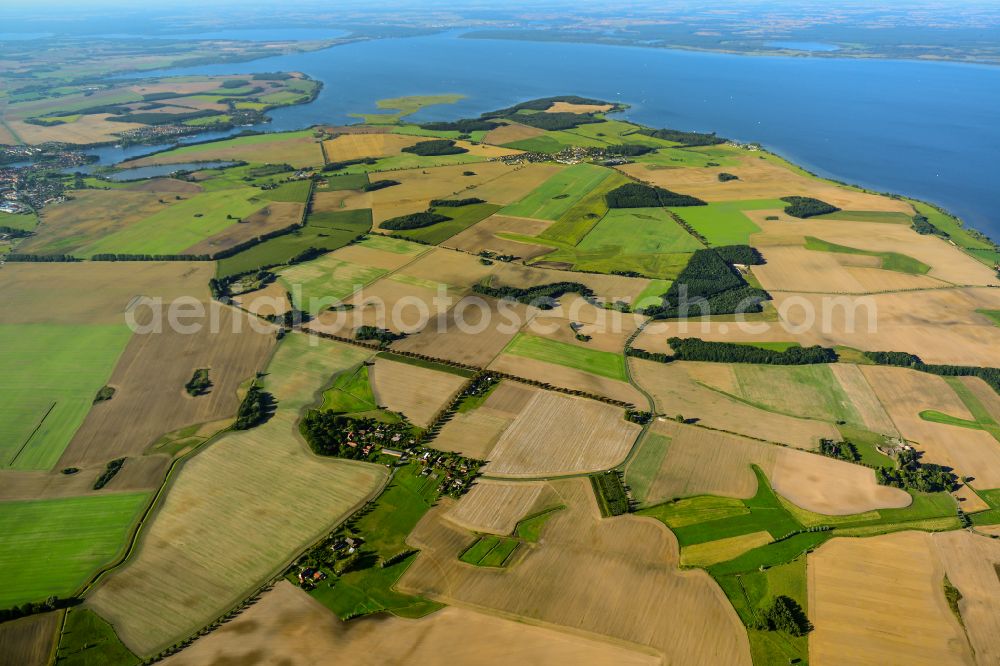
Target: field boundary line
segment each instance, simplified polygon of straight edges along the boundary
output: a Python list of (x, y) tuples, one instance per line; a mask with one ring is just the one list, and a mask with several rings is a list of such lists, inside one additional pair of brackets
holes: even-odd
[(51, 412), (57, 404), (57, 401), (53, 401), (49, 408), (32, 431), (25, 440), (24, 442), (11, 459), (7, 466), (7, 467), (11, 469), (17, 459), (28, 445), (38, 431), (40, 429)]

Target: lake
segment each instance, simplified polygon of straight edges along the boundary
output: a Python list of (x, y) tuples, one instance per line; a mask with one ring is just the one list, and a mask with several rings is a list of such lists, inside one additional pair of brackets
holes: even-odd
[[(348, 113), (373, 111), (376, 99), (406, 95), (458, 92), (469, 96), (456, 104), (425, 109), (413, 118), (424, 121), (466, 117), (532, 98), (570, 93), (630, 103), (626, 118), (652, 126), (713, 132), (742, 141), (755, 141), (817, 173), (883, 191), (901, 192), (940, 204), (982, 230), (1000, 239), (1000, 191), (991, 168), (1000, 148), (1000, 68), (949, 63), (821, 58), (746, 56), (636, 47), (467, 39), (453, 32), (424, 37), (357, 42), (316, 52), (275, 57), (247, 63), (211, 65), (161, 71), (156, 74), (215, 74), (281, 70), (302, 71), (326, 84), (315, 103), (271, 111), (274, 121), (259, 129), (286, 130), (322, 123), (356, 122)], [(100, 150), (104, 160), (127, 154)], [(150, 151), (149, 147), (132, 147), (129, 156)]]

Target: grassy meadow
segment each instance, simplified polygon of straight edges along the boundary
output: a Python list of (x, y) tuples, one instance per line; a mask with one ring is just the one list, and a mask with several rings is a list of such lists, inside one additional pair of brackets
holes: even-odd
[(504, 350), (506, 353), (565, 366), (612, 379), (626, 381), (625, 360), (622, 354), (589, 349), (577, 345), (521, 333), (511, 340)]

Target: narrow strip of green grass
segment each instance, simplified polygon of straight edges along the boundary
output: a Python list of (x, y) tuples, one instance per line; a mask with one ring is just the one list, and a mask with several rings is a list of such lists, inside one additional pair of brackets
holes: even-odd
[(531, 335), (519, 334), (504, 348), (506, 353), (565, 366), (620, 381), (627, 381), (624, 356), (616, 353), (589, 349), (572, 344)]

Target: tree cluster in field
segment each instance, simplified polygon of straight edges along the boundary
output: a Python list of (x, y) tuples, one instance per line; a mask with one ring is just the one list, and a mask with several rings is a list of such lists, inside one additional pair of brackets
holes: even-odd
[(926, 364), (918, 356), (905, 352), (883, 351), (864, 351), (864, 356), (876, 364), (910, 368), (920, 371), (941, 376), (967, 376), (978, 377), (991, 386), (996, 392), (1000, 394), (1000, 369), (991, 367), (966, 366), (935, 364)]
[(602, 513), (609, 516), (617, 516), (630, 512), (630, 503), (619, 471), (613, 471), (589, 475), (595, 494), (597, 495)]
[(920, 462), (918, 453), (911, 449), (902, 449), (896, 455), (897, 468), (884, 466), (876, 469), (876, 479), (879, 484), (907, 490), (922, 492), (949, 492), (958, 487), (958, 478), (950, 469), (934, 464)]
[(212, 385), (209, 375), (209, 368), (200, 368), (195, 370), (191, 380), (185, 385), (185, 389), (189, 395), (196, 397), (208, 393)]
[(790, 216), (803, 219), (833, 213), (839, 211), (840, 209), (830, 204), (811, 197), (799, 196), (787, 196), (780, 199), (789, 204), (783, 211)]
[(354, 165), (373, 165), (377, 163), (376, 159), (369, 157), (362, 158), (332, 162), (330, 162), (322, 167), (323, 172), (339, 171)]
[(404, 338), (405, 334), (399, 333), (395, 333), (387, 329), (368, 325), (363, 325), (356, 330), (355, 339), (363, 341), (377, 341), (382, 348), (397, 340)]
[(593, 115), (569, 112), (556, 112), (551, 113), (518, 114), (510, 118), (524, 125), (547, 131), (558, 131), (572, 129), (584, 124), (600, 123), (604, 120)]
[(586, 298), (592, 298), (594, 294), (593, 290), (581, 283), (567, 281), (523, 288), (508, 286), (497, 287), (480, 284), (473, 285), (473, 291), (479, 294), (499, 299), (513, 300), (522, 303), (529, 304), (540, 309), (547, 310), (553, 309), (557, 304), (556, 299), (568, 293), (577, 293)]
[(400, 184), (400, 181), (388, 179), (384, 179), (371, 182), (362, 187), (362, 191), (369, 192), (380, 190)]
[(467, 153), (467, 149), (455, 145), (454, 140), (444, 139), (431, 139), (433, 140), (422, 141), (410, 146), (405, 147), (401, 149), (402, 151), (420, 156), (440, 156)]
[(765, 259), (757, 249), (748, 245), (728, 245), (714, 248), (715, 252), (728, 264), (732, 265), (736, 264), (747, 265), (762, 265), (766, 263)]
[(274, 413), (276, 406), (273, 395), (263, 390), (255, 381), (241, 402), (239, 407), (233, 429), (238, 430), (247, 430), (263, 423)]
[(221, 82), (221, 88), (225, 89), (229, 89), (240, 88), (249, 85), (251, 81), (240, 79), (231, 79)]
[(717, 175), (719, 182), (728, 182), (736, 180), (739, 180), (739, 177), (733, 174), (725, 172), (722, 172)]
[(603, 106), (611, 103), (602, 100), (571, 95), (564, 95), (534, 99), (524, 102), (502, 109), (482, 114), (482, 118), (493, 118), (510, 116), (523, 110), (530, 111), (544, 111), (549, 108), (555, 103), (560, 102), (571, 104), (586, 106)]
[(34, 254), (10, 253), (5, 257), (5, 261), (12, 262), (37, 263), (65, 263), (82, 261), (79, 258), (66, 254), (38, 255)]
[[(312, 410), (307, 412), (300, 425), (300, 431), (313, 451), (320, 455), (333, 456), (354, 459), (367, 459), (375, 454), (374, 448), (386, 446), (409, 446), (414, 436), (411, 425), (405, 422), (397, 423), (385, 423), (376, 419), (364, 417), (360, 418), (349, 417), (330, 410)], [(365, 449), (370, 446), (374, 447), (365, 454)], [(397, 443), (391, 440), (398, 435)]]
[(747, 345), (727, 342), (706, 341), (698, 338), (688, 338), (670, 337), (668, 341), (676, 360), (779, 365), (798, 365), (832, 363), (838, 361), (838, 354), (832, 349), (819, 346), (803, 347), (793, 347), (780, 351)]
[(801, 606), (793, 599), (785, 595), (778, 595), (768, 607), (761, 612), (757, 629), (771, 631), (783, 631), (793, 636), (803, 636), (810, 632), (813, 628)]
[(626, 420), (637, 424), (644, 425), (648, 423), (653, 419), (653, 412), (632, 409), (628, 409), (625, 416)]
[(687, 132), (670, 129), (650, 129), (646, 128), (639, 131), (639, 133), (656, 138), (682, 144), (689, 147), (702, 146), (718, 145), (726, 142), (726, 139), (719, 137), (714, 133), (709, 133)]
[(434, 122), (424, 123), (420, 125), (421, 128), (434, 131), (457, 131), (464, 134), (468, 134), (477, 131), (488, 131), (500, 126), (501, 123), (494, 121), (481, 118), (473, 118), (471, 119), (461, 119), (454, 121)]
[(656, 149), (652, 147), (640, 144), (622, 144), (620, 145), (612, 145), (605, 148), (603, 150), (607, 156), (635, 157), (652, 152)]
[(380, 228), (392, 230), (407, 230), (427, 227), (437, 223), (447, 221), (453, 218), (436, 213), (428, 212), (419, 212), (396, 217), (386, 220), (381, 223)]
[[(728, 262), (716, 250), (707, 248), (696, 251), (666, 293), (662, 304), (650, 306), (644, 309), (643, 313), (657, 319), (663, 319), (681, 316), (693, 316), (759, 312), (763, 310), (763, 302), (771, 298), (766, 291), (750, 286)], [(745, 251), (728, 249), (727, 256), (752, 256)]]
[(256, 73), (252, 75), (252, 80), (273, 81), (284, 81), (292, 78), (291, 74), (283, 72), (263, 72), (261, 73)]
[(702, 200), (692, 196), (676, 193), (661, 187), (648, 185), (640, 183), (627, 183), (609, 192), (605, 196), (606, 201), (609, 208), (634, 208), (667, 207), (702, 206), (707, 204)]
[(120, 470), (124, 464), (126, 459), (124, 458), (118, 458), (107, 463), (106, 468), (96, 480), (93, 485), (93, 490), (99, 490), (108, 484)]
[(930, 222), (926, 216), (918, 213), (913, 216), (911, 228), (919, 234), (924, 235), (936, 235), (946, 239), (951, 237), (949, 234), (941, 230)]
[(112, 399), (116, 392), (114, 388), (110, 386), (105, 385), (98, 390), (93, 401), (94, 404)]
[(50, 612), (56, 610), (75, 606), (83, 602), (81, 599), (72, 598), (68, 599), (61, 599), (56, 596), (50, 596), (43, 602), (27, 602), (18, 606), (0, 609), (0, 624), (9, 621), (32, 615)]
[(675, 360), (673, 356), (669, 354), (661, 352), (651, 352), (640, 348), (628, 347), (625, 351), (627, 356), (663, 363), (668, 363)]
[(212, 110), (191, 111), (193, 112), (171, 113), (141, 112), (124, 113), (124, 114), (108, 117), (107, 121), (134, 123), (149, 125), (179, 124), (187, 120), (191, 120), (199, 118), (222, 115), (220, 112)]
[(853, 463), (861, 461), (861, 457), (856, 446), (852, 443), (848, 441), (835, 441), (828, 439), (822, 439), (820, 443), (819, 452), (825, 456)]
[(458, 199), (434, 199), (430, 201), (430, 207), (462, 207), (470, 205), (486, 203), (485, 200), (474, 197)]
[(11, 238), (24, 238), (33, 235), (33, 232), (29, 230), (19, 229), (6, 226), (0, 226), (0, 235), (5, 235)]

